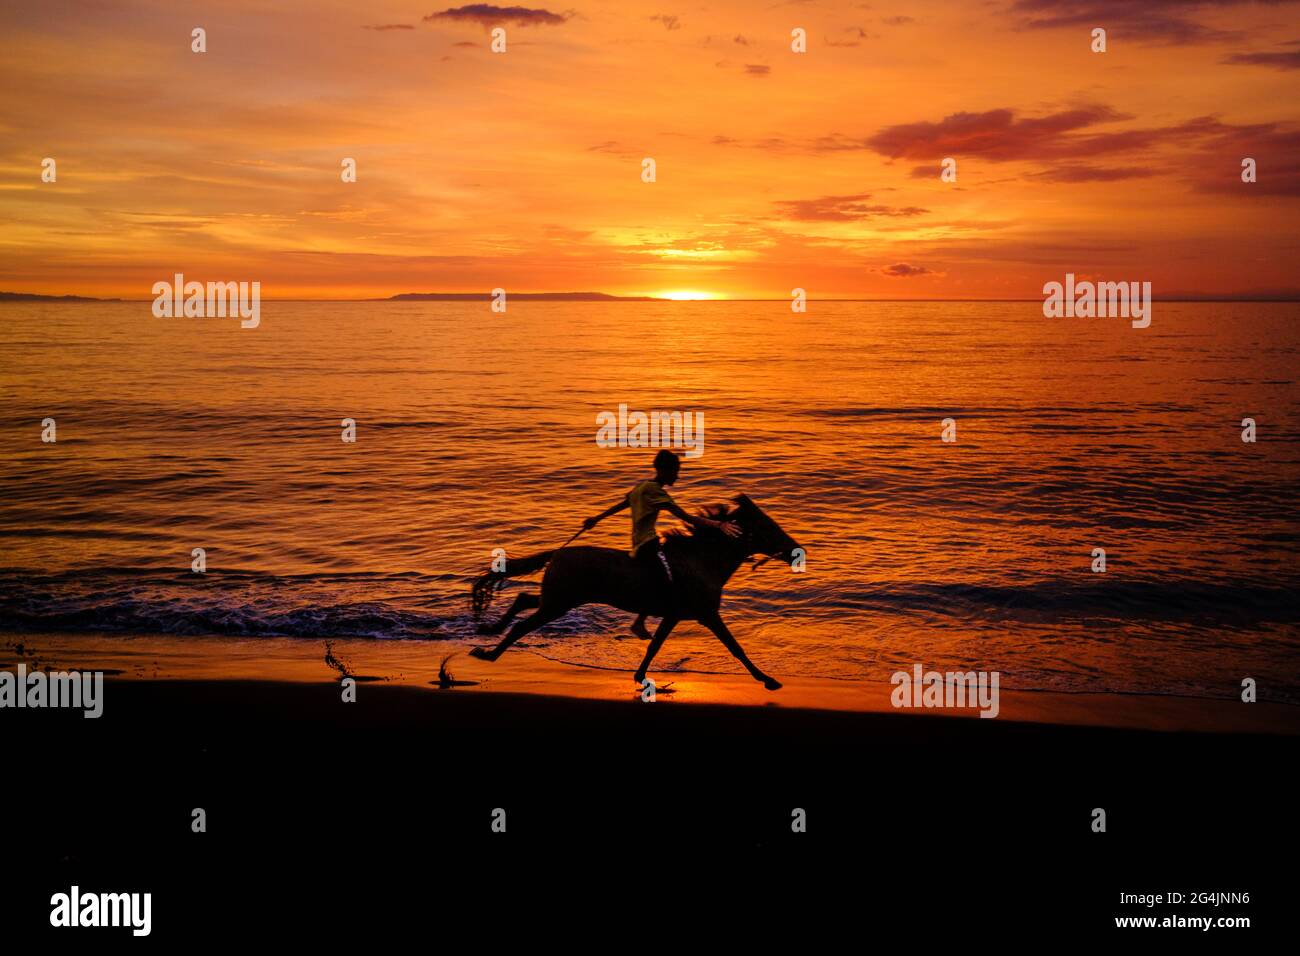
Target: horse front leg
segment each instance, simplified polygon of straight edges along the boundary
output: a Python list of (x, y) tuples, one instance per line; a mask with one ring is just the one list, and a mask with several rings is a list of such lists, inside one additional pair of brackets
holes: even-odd
[(643, 660), (634, 677), (634, 681), (639, 685), (643, 684), (645, 679), (647, 670), (656, 655), (679, 620), (668, 616), (662, 618), (648, 647)]
[(750, 661), (742, 648), (732, 635), (719, 615), (715, 615), (701, 619), (701, 623), (717, 636), (732, 654), (749, 672), (755, 679), (763, 683), (766, 689), (774, 691), (782, 687), (781, 683), (763, 673)]

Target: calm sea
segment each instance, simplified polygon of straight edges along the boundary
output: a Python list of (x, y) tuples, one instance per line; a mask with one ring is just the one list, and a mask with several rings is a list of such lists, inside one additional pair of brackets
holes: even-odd
[[(1038, 303), (814, 303), (800, 316), (783, 303), (514, 303), (500, 316), (483, 303), (263, 303), (260, 329), (242, 330), (237, 319), (154, 319), (149, 303), (0, 305), (0, 628), (16, 633), (67, 631), (236, 635), (358, 636), (425, 641), (432, 660), (444, 639), (469, 637), (468, 584), (499, 546), (515, 557), (558, 545), (647, 473), (651, 450), (597, 447), (596, 415), (619, 407), (704, 413), (704, 456), (687, 462), (673, 494), (688, 508), (746, 491), (809, 550), (803, 574), (777, 563), (740, 571), (725, 595), (724, 616), (753, 659), (771, 674), (885, 680), (900, 667), (1001, 670), (1004, 687), (1235, 696), (1244, 677), (1257, 679), (1261, 698), (1300, 702), (1300, 622), (1297, 499), (1300, 483), (1299, 305), (1156, 303), (1151, 328), (1135, 331), (1126, 320), (1045, 320)], [(612, 638), (630, 622), (623, 612), (584, 608), (526, 643), (561, 661), (633, 668), (644, 645)], [(714, 638), (693, 624), (677, 630), (659, 662), (689, 670), (739, 671)], [(630, 525), (623, 513), (580, 540), (624, 548)], [(192, 548), (206, 549), (207, 573), (190, 573)], [(1258, 442), (1242, 443), (1242, 418), (1258, 422)], [(41, 442), (44, 418), (56, 419), (57, 444)], [(956, 420), (957, 442), (939, 440), (943, 418)], [(342, 419), (356, 420), (356, 444), (341, 442)], [(1093, 548), (1105, 548), (1107, 571), (1092, 573)]]

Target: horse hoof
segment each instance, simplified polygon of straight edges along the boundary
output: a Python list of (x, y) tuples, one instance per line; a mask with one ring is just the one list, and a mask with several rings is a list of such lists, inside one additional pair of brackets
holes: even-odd
[(488, 650), (485, 648), (476, 646), (469, 650), (469, 656), (486, 660), (491, 660)]
[(766, 689), (770, 691), (775, 691), (781, 689), (783, 685), (778, 681), (769, 677), (762, 680), (763, 684)]

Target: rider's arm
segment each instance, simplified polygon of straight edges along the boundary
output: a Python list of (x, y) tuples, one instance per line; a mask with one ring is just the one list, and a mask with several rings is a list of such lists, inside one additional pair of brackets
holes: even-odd
[(664, 509), (679, 519), (696, 527), (705, 527), (718, 529), (723, 531), (730, 536), (735, 537), (741, 533), (739, 529), (733, 522), (726, 522), (689, 514), (674, 502), (670, 502), (664, 505)]
[(622, 500), (596, 516), (585, 519), (583, 523), (584, 529), (589, 529), (605, 518), (610, 516), (630, 507), (630, 500), (626, 495)]

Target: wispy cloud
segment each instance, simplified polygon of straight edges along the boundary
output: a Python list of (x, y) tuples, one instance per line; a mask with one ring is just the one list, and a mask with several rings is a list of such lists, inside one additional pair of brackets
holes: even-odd
[(879, 216), (894, 217), (909, 217), (925, 214), (929, 210), (914, 206), (899, 207), (869, 202), (871, 193), (839, 196), (824, 196), (813, 199), (793, 200), (781, 200), (776, 202), (784, 217), (791, 220), (808, 221), (859, 221)]
[(1148, 167), (1101, 167), (1073, 164), (1065, 164), (1051, 167), (1035, 174), (1033, 178), (1049, 182), (1075, 183), (1094, 182), (1110, 182), (1135, 178), (1149, 177), (1156, 174), (1156, 170)]
[(837, 40), (826, 37), (823, 42), (828, 46), (835, 47), (856, 47), (861, 45), (861, 41), (870, 37), (861, 26), (844, 27), (841, 33), (848, 34), (850, 38), (843, 40)]

